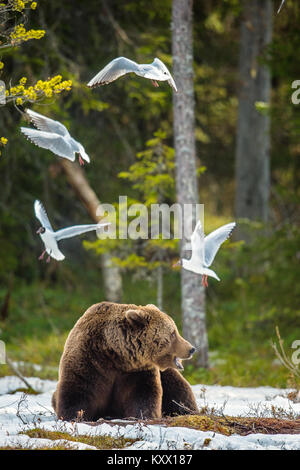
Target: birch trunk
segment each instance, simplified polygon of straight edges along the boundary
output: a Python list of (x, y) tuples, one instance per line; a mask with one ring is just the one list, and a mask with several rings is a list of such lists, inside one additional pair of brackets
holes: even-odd
[[(173, 0), (172, 9), (172, 42), (173, 64), (173, 74), (179, 93), (173, 93), (174, 119), (174, 138), (175, 152), (177, 201), (183, 208), (184, 204), (198, 204), (198, 193), (196, 171), (194, 99), (193, 67), (192, 18), (193, 0)], [(205, 295), (200, 276), (189, 271), (181, 269), (181, 293), (183, 336), (199, 349), (193, 361), (200, 367), (208, 367), (208, 343), (206, 327), (205, 304)], [(185, 257), (188, 240), (184, 235), (180, 245), (180, 257)], [(197, 221), (193, 220), (193, 228)]]
[(267, 45), (272, 41), (272, 0), (243, 0), (243, 16), (240, 35), (240, 82), (236, 150), (236, 218), (245, 218), (267, 222), (269, 213), (270, 173), (270, 114), (262, 114), (256, 110), (256, 102), (270, 103), (271, 81), (270, 70), (265, 66), (260, 64), (259, 60)]
[[(68, 181), (79, 198), (86, 208), (90, 216), (95, 222), (99, 222), (100, 219), (97, 215), (97, 209), (101, 204), (96, 194), (89, 184), (82, 169), (76, 164), (65, 159), (61, 159), (60, 164), (66, 175)], [(101, 262), (106, 299), (106, 300), (114, 302), (120, 302), (122, 297), (122, 280), (120, 270), (117, 266), (113, 265), (111, 261), (111, 256), (107, 253), (101, 255)]]

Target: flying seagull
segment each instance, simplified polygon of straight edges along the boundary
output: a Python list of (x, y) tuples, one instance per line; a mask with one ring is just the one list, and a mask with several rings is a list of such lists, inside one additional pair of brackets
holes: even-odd
[(220, 281), (220, 279), (212, 269), (209, 269), (222, 243), (227, 239), (228, 239), (236, 225), (235, 222), (224, 225), (220, 227), (206, 236), (204, 234), (201, 222), (199, 220), (191, 237), (191, 241), (192, 255), (190, 259), (184, 259), (184, 258), (173, 265), (174, 267), (180, 265), (185, 269), (202, 275), (202, 285), (208, 287), (207, 277), (210, 276)]
[(66, 127), (61, 123), (31, 110), (27, 109), (24, 111), (38, 130), (25, 127), (21, 127), (21, 132), (33, 143), (42, 148), (50, 150), (55, 154), (71, 161), (75, 161), (75, 156), (77, 152), (79, 155), (79, 161), (80, 165), (84, 165), (84, 160), (90, 163), (90, 158), (86, 153), (84, 148), (81, 144), (71, 137)]
[(54, 231), (51, 225), (46, 212), (42, 204), (39, 200), (35, 200), (34, 205), (34, 209), (35, 215), (40, 222), (41, 226), (36, 233), (39, 234), (45, 246), (45, 249), (42, 253), (38, 259), (41, 260), (43, 259), (46, 251), (48, 255), (47, 262), (50, 262), (50, 257), (60, 261), (66, 257), (60, 252), (57, 242), (63, 239), (70, 238), (90, 231), (97, 230), (101, 227), (110, 225), (110, 223), (97, 224), (83, 225), (78, 225), (69, 227), (56, 231)]
[(96, 75), (90, 80), (87, 86), (92, 87), (108, 84), (114, 81), (125, 74), (132, 72), (139, 76), (150, 79), (155, 87), (159, 86), (158, 81), (168, 81), (169, 85), (177, 92), (177, 88), (175, 82), (167, 68), (161, 60), (157, 58), (150, 64), (139, 64), (131, 60), (124, 57), (117, 57), (109, 63)]

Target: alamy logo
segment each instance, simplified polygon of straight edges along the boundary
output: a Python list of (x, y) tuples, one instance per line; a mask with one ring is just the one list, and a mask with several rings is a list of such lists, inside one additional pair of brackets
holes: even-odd
[(0, 340), (0, 364), (6, 364), (6, 352), (5, 345), (4, 341)]
[(6, 101), (6, 93), (5, 95), (6, 89), (5, 84), (1, 79), (0, 82), (0, 105), (5, 105)]
[(175, 203), (171, 205), (165, 204), (152, 204), (148, 206), (138, 203), (128, 205), (127, 196), (119, 196), (119, 200), (117, 206), (106, 203), (101, 204), (97, 209), (96, 214), (99, 218), (101, 223), (109, 222), (111, 224), (104, 230), (100, 229), (97, 233), (98, 238), (103, 239), (129, 239), (133, 240), (140, 239), (149, 239), (154, 240), (161, 239), (168, 240), (172, 239), (189, 240), (194, 230), (195, 221), (201, 220), (202, 226), (204, 226), (204, 204), (186, 204), (182, 205)]
[(292, 349), (296, 349), (297, 350), (293, 352), (291, 359), (292, 363), (297, 366), (298, 365), (300, 364), (300, 340), (296, 340), (291, 344)]
[(294, 89), (297, 89), (292, 93), (291, 97), (291, 100), (293, 104), (298, 105), (300, 102), (300, 80), (294, 80), (292, 83), (291, 87)]

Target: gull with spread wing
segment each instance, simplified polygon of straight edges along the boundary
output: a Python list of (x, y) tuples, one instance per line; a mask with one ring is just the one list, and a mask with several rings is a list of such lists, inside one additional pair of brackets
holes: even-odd
[(81, 144), (71, 137), (66, 127), (58, 121), (51, 119), (27, 108), (25, 112), (37, 129), (34, 129), (25, 127), (21, 127), (21, 131), (31, 142), (40, 147), (51, 151), (58, 156), (65, 158), (73, 162), (77, 152), (79, 155), (79, 162), (81, 166), (84, 165), (84, 160), (90, 163), (90, 158), (86, 153), (84, 148)]
[(71, 226), (57, 231), (54, 231), (51, 225), (46, 212), (42, 204), (39, 200), (36, 200), (34, 204), (34, 211), (37, 218), (40, 222), (41, 226), (36, 233), (39, 234), (45, 246), (45, 249), (42, 253), (38, 259), (41, 260), (44, 258), (45, 253), (48, 253), (47, 262), (50, 262), (50, 257), (51, 257), (59, 261), (63, 260), (65, 257), (59, 249), (57, 242), (63, 239), (69, 238), (91, 231), (100, 229), (102, 227), (110, 225), (110, 223), (82, 225)]
[(124, 57), (119, 57), (114, 59), (109, 63), (96, 75), (90, 80), (87, 86), (92, 87), (108, 84), (114, 81), (120, 77), (128, 73), (134, 73), (139, 76), (150, 79), (155, 87), (159, 87), (158, 81), (168, 81), (168, 83), (177, 93), (177, 88), (174, 79), (165, 65), (160, 59), (156, 58), (154, 60), (151, 64), (139, 64), (131, 60)]
[(174, 267), (180, 265), (185, 269), (202, 275), (202, 285), (208, 287), (207, 277), (210, 276), (220, 281), (220, 279), (212, 269), (209, 269), (222, 243), (227, 239), (228, 239), (236, 225), (235, 221), (220, 227), (206, 236), (204, 234), (201, 222), (199, 220), (191, 237), (191, 243), (192, 255), (190, 259), (186, 259), (184, 258), (173, 265)]

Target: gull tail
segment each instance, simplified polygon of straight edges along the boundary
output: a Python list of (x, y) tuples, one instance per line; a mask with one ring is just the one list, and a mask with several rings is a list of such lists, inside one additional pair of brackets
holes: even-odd
[(80, 152), (79, 151), (79, 156), (84, 160), (89, 163), (90, 163), (90, 158), (87, 154), (82, 148)]
[(61, 261), (65, 259), (65, 257), (61, 251), (57, 248), (55, 249), (51, 249), (47, 248), (46, 250), (47, 254), (57, 261)]
[(206, 275), (214, 278), (219, 281), (220, 281), (220, 279), (214, 271), (208, 268), (202, 268), (201, 273), (202, 275)]

